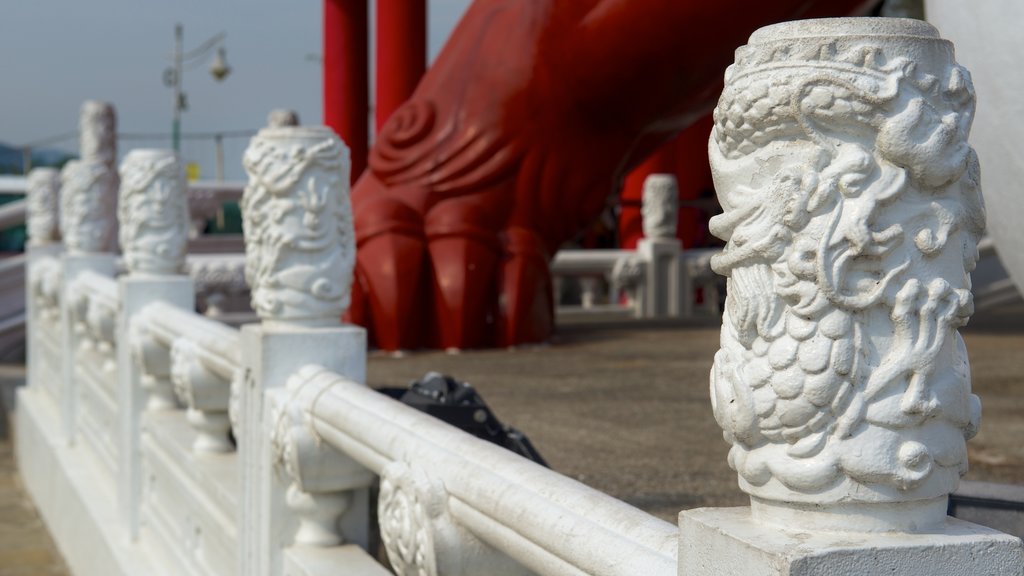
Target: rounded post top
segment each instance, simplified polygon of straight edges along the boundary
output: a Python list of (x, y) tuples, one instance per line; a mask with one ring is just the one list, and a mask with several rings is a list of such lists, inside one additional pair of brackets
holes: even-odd
[(800, 20), (777, 23), (756, 30), (749, 38), (748, 44), (758, 44), (803, 38), (863, 36), (864, 37), (915, 37), (933, 39), (941, 39), (938, 30), (933, 26), (921, 20), (902, 18), (844, 17)]

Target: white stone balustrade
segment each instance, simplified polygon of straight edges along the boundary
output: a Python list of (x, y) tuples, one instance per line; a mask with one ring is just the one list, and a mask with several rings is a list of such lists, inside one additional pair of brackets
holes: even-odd
[[(236, 329), (195, 313), (196, 284), (186, 273), (187, 216), (179, 164), (170, 151), (132, 152), (122, 166), (119, 230), (125, 254), (123, 274), (99, 244), (80, 243), (59, 256), (52, 241), (30, 250), (29, 386), (18, 391), (17, 448), (25, 483), (74, 574), (312, 576), (389, 574), (366, 549), (378, 534), (395, 573), (404, 576), (512, 575), (691, 576), (906, 574), (1020, 574), (1024, 553), (1021, 541), (938, 513), (963, 469), (964, 441), (978, 426), (965, 353), (955, 330), (971, 312), (966, 287), (981, 221), (976, 162), (965, 141), (973, 99), (967, 74), (953, 63), (951, 47), (926, 25), (903, 20), (793, 22), (756, 32), (729, 74), (710, 150), (725, 213), (714, 221), (714, 231), (730, 243), (712, 264), (729, 277), (730, 289), (712, 381), (713, 409), (732, 446), (730, 460), (753, 507), (686, 511), (677, 527), (366, 388), (366, 333), (339, 320), (347, 305), (355, 256), (346, 147), (327, 127), (272, 127), (259, 132), (244, 156), (250, 179), (242, 202), (246, 236), (245, 273), (259, 321)], [(645, 212), (650, 243), (675, 246), (671, 201)], [(560, 264), (575, 272), (614, 268), (624, 254), (600, 253)], [(217, 254), (187, 265), (198, 279), (220, 265), (237, 274), (243, 263)], [(106, 210), (106, 196), (81, 195), (82, 214)], [(649, 198), (672, 198), (671, 182), (653, 180)], [(771, 86), (761, 95), (785, 104), (765, 108), (754, 98), (766, 78)], [(376, 515), (370, 509), (370, 489), (379, 484)], [(101, 134), (82, 149), (104, 149)], [(670, 270), (653, 257), (642, 266)]]
[[(705, 311), (715, 317), (719, 312), (717, 280), (711, 270), (710, 258), (718, 249), (696, 249), (684, 250), (676, 235), (678, 215), (678, 191), (674, 175), (652, 174), (645, 180), (641, 212), (645, 237), (639, 240), (635, 250), (615, 249), (564, 249), (557, 252), (551, 263), (551, 271), (556, 281), (566, 278), (577, 278), (581, 283), (582, 312), (606, 312), (623, 310), (616, 301), (623, 292), (627, 301), (627, 311), (637, 318), (689, 318), (693, 316), (696, 289), (700, 287)], [(608, 285), (606, 298), (600, 293), (602, 281)], [(574, 309), (562, 307), (559, 314), (576, 313)], [(598, 304), (606, 299), (607, 305)]]

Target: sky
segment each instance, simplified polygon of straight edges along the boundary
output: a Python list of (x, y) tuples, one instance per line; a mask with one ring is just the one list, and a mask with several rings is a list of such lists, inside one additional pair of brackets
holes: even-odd
[[(172, 115), (172, 90), (162, 83), (173, 47), (175, 22), (184, 24), (184, 50), (189, 51), (220, 31), (226, 32), (227, 60), (233, 71), (222, 83), (208, 75), (209, 59), (183, 73), (183, 86), (190, 108), (182, 115), (182, 131), (186, 134), (254, 130), (264, 125), (269, 111), (276, 108), (296, 109), (303, 124), (321, 124), (321, 0), (12, 0), (0, 8), (0, 142), (18, 147), (77, 130), (79, 105), (88, 98), (111, 101), (117, 109), (119, 133), (142, 135), (169, 135)], [(432, 61), (471, 0), (428, 0), (428, 55)], [(214, 147), (212, 139), (185, 140), (181, 149), (186, 161), (199, 163), (202, 180), (214, 177)], [(248, 138), (225, 138), (225, 178), (244, 179), (240, 160)], [(121, 154), (134, 147), (170, 147), (169, 136), (122, 139), (119, 145)], [(77, 152), (77, 141), (72, 137), (45, 146)]]

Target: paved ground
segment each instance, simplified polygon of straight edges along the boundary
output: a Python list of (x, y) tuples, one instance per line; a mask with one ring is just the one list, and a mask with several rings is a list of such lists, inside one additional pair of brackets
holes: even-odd
[[(737, 505), (746, 502), (726, 461), (727, 447), (711, 414), (707, 379), (718, 338), (718, 323), (638, 323), (575, 321), (561, 325), (552, 345), (512, 351), (484, 351), (459, 354), (417, 353), (400, 358), (375, 353), (369, 360), (369, 379), (372, 386), (401, 386), (433, 369), (473, 383), (502, 420), (524, 430), (553, 468), (672, 522), (680, 509), (702, 506)], [(1024, 365), (1024, 306), (987, 316), (980, 313), (964, 332), (972, 363), (974, 387), (983, 400), (985, 417), (980, 435), (970, 443), (971, 479), (1024, 484)], [(18, 486), (9, 443), (0, 442), (0, 576), (31, 574), (64, 574), (60, 561), (34, 510)]]

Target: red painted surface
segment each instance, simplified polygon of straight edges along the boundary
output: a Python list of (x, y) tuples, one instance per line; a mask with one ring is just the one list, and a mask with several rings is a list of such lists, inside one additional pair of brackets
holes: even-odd
[(359, 249), (351, 319), (367, 325), (377, 345), (387, 350), (423, 347), (468, 348), (544, 341), (553, 330), (553, 308), (548, 261), (560, 245), (598, 216), (622, 177), (649, 153), (710, 110), (720, 91), (724, 68), (733, 60), (733, 51), (760, 25), (794, 18), (847, 14), (866, 3), (862, 0), (775, 0), (771, 2), (655, 0), (476, 0), (413, 95), (384, 125), (370, 154), (369, 167), (352, 192)]
[(367, 0), (324, 0), (323, 35), (323, 119), (325, 124), (333, 129), (346, 142), (351, 152), (352, 167), (351, 176), (354, 182), (366, 167), (369, 136), (368, 29)]
[(706, 240), (707, 212), (687, 204), (699, 199), (707, 191), (713, 191), (713, 184), (709, 165), (707, 161), (707, 147), (713, 120), (709, 115), (699, 120), (651, 154), (647, 159), (629, 173), (625, 180), (620, 198), (620, 211), (618, 221), (618, 231), (620, 246), (627, 249), (634, 249), (638, 240), (643, 237), (641, 212), (643, 183), (648, 175), (659, 173), (674, 174), (678, 183), (680, 206), (678, 218), (677, 235), (686, 248), (700, 246)]
[(383, 125), (393, 112), (412, 95), (426, 68), (426, 45), (427, 39), (426, 0), (377, 0), (376, 21), (376, 95), (375, 112), (376, 128), (379, 132)]

